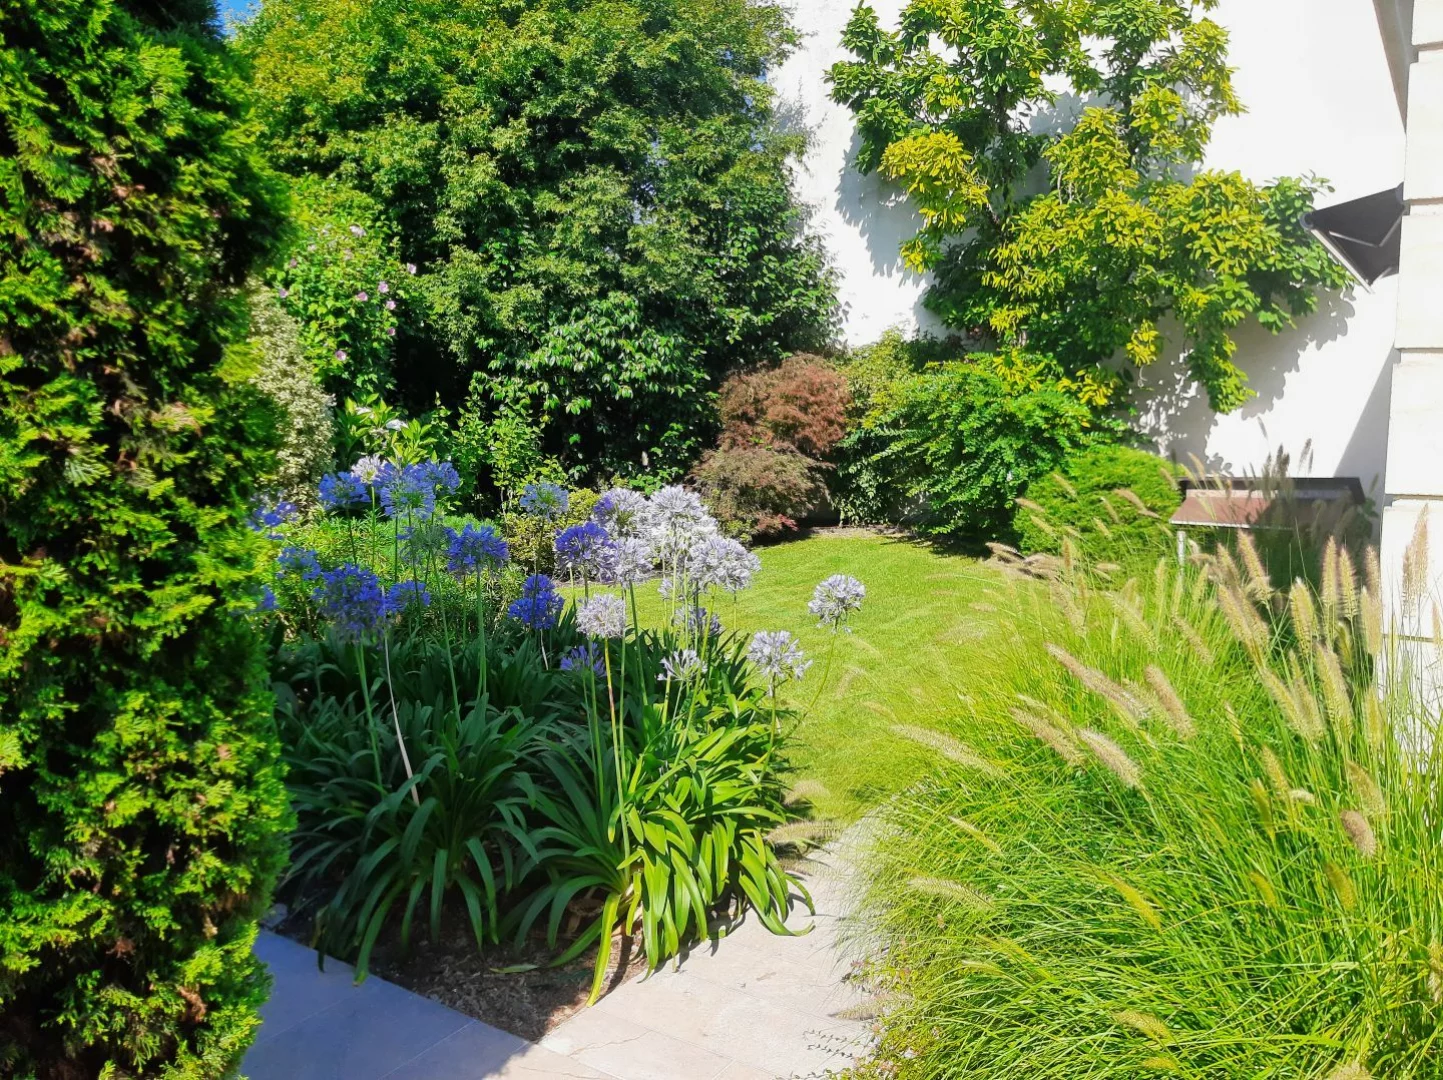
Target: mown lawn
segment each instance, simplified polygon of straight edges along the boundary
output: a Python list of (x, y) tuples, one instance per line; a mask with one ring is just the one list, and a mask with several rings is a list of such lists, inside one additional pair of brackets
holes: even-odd
[[(998, 630), (999, 615), (990, 608), (990, 596), (997, 587), (997, 574), (969, 557), (945, 555), (907, 539), (849, 530), (832, 532), (758, 549), (763, 566), (752, 587), (717, 609), (727, 629), (750, 633), (760, 629), (787, 629), (797, 634), (814, 664), (804, 680), (782, 690), (783, 701), (804, 711), (791, 754), (800, 777), (819, 782), (826, 790), (812, 798), (817, 817), (847, 822), (908, 785), (935, 755), (893, 731), (896, 724), (929, 727), (959, 705), (958, 690), (965, 683), (970, 661)], [(817, 582), (834, 573), (849, 573), (865, 583), (868, 597), (849, 634), (818, 629), (805, 607)], [(660, 619), (663, 604), (650, 588), (639, 590), (642, 622)]]

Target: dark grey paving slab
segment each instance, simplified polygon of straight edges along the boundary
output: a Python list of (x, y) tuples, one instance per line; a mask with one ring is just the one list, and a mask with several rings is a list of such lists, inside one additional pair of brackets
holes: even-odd
[(257, 1044), (270, 1041), (311, 1016), (345, 999), (354, 992), (352, 967), (329, 958), (323, 971), (318, 970), (316, 951), (276, 934), (262, 931), (253, 951), (269, 968), (273, 981), (270, 997), (260, 1010), (263, 1024), (256, 1040)]
[[(377, 1080), (475, 1021), (440, 1004), (373, 977), (354, 987), (349, 967), (328, 960), (326, 973), (316, 970), (313, 953), (293, 943), (268, 940), (273, 935), (264, 935), (258, 950), (272, 967), (276, 983), (258, 1040), (244, 1060), (240, 1071), (251, 1080)], [(310, 962), (304, 965), (291, 950), (300, 950)]]

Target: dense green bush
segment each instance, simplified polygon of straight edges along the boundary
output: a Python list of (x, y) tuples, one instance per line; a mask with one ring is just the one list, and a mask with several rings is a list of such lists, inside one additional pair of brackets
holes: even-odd
[(1362, 574), (1334, 548), (1322, 592), (1276, 592), (1245, 542), (1240, 563), (1222, 552), (1202, 567), (1169, 562), (1118, 591), (1075, 561), (1038, 582), (997, 590), (1012, 619), (969, 673), (966, 703), (946, 725), (934, 774), (889, 809), (880, 823), (872, 892), (874, 925), (886, 950), (876, 972), (887, 1002), (877, 1054), (856, 1076), (891, 1080), (1026, 1077), (1069, 1080), (1155, 1075), (1244, 1080), (1429, 1080), (1437, 1075), (1443, 1024), (1443, 849), (1443, 750), (1436, 713), (1409, 699), (1405, 680), (1376, 685), (1382, 635), (1376, 560)]
[[(1052, 470), (1068, 454), (1096, 439), (1099, 434), (1088, 409), (1067, 393), (1050, 385), (1019, 383), (1000, 372), (994, 358), (974, 357), (935, 365), (898, 383), (885, 413), (860, 429), (874, 436), (875, 451), (864, 462), (879, 493), (870, 496), (878, 506), (901, 508), (920, 533), (952, 540), (982, 542), (1010, 538), (1014, 501), (1032, 480)], [(852, 474), (861, 471), (855, 452), (849, 460)]]
[(1105, 444), (1085, 448), (1064, 458), (1057, 470), (1030, 483), (1018, 505), (1015, 526), (1023, 552), (1061, 553), (1064, 538), (1070, 538), (1080, 553), (1095, 562), (1150, 568), (1175, 545), (1174, 533), (1167, 521), (1181, 503), (1179, 484), (1183, 470), (1152, 453), (1124, 446)]
[(400, 305), (396, 381), (407, 409), (424, 410), (437, 394), (452, 409), (523, 404), (544, 428), (548, 453), (602, 474), (679, 476), (711, 436), (714, 383), (734, 366), (769, 362), (828, 338), (835, 301), (820, 245), (806, 235), (788, 169), (804, 140), (778, 125), (765, 73), (794, 42), (782, 6), (767, 0), (657, 0), (644, 4), (559, 0), (504, 5), (482, 0), (268, 0), (238, 35), (239, 47), (253, 63), (273, 158), (289, 175), (322, 177), (369, 200), (404, 261), (417, 266), (418, 305)]
[(13, 0), (5, 5), (0, 60), (0, 384), (0, 940), (0, 1074), (19, 1078), (160, 1077), (212, 1080), (235, 1067), (256, 1027), (267, 978), (250, 950), (284, 853), (285, 806), (263, 657), (244, 613), (255, 601), (257, 540), (245, 527), (253, 484), (272, 467), (273, 414), (251, 385), (241, 284), (273, 229), (272, 187), (260, 167), (244, 112), (243, 86), (219, 37), (210, 0), (158, 4), (109, 0)]

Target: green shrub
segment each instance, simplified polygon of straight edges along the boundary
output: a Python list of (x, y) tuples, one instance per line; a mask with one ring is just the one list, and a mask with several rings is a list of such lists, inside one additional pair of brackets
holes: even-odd
[(1060, 554), (1064, 538), (1070, 538), (1081, 554), (1095, 562), (1150, 568), (1176, 545), (1169, 519), (1182, 502), (1178, 485), (1183, 470), (1146, 451), (1115, 445), (1098, 445), (1067, 455), (1056, 471), (1030, 483), (1014, 517), (1022, 551)]
[(322, 475), (330, 468), (334, 453), (334, 432), (331, 412), (335, 401), (320, 388), (312, 365), (301, 345), (299, 324), (282, 309), (271, 290), (257, 286), (250, 291), (252, 341), (261, 354), (260, 365), (252, 380), (255, 386), (273, 402), (279, 415), (280, 441), (275, 469), (264, 482), (303, 510), (313, 510), (317, 504), (316, 489)]
[(897, 437), (877, 455), (878, 465), (886, 469), (901, 497), (893, 501), (915, 507), (915, 524), (924, 534), (957, 540), (986, 541), (1010, 537), (1014, 500), (1032, 480), (1054, 469), (1061, 460), (1096, 437), (1089, 410), (1069, 395), (1051, 387), (1018, 387), (980, 360), (968, 360), (933, 367), (904, 384), (888, 425), (897, 430)]
[(570, 491), (567, 509), (556, 519), (549, 521), (517, 509), (503, 514), (502, 531), (510, 545), (513, 562), (529, 572), (553, 572), (556, 564), (553, 543), (556, 533), (563, 529), (580, 524), (588, 520), (600, 497), (598, 492), (587, 488)]
[(892, 994), (877, 1053), (857, 1077), (1078, 1079), (1143, 1075), (1292, 1080), (1435, 1077), (1443, 1025), (1442, 754), (1436, 714), (1426, 714), (1395, 684), (1374, 683), (1381, 634), (1376, 561), (1361, 576), (1334, 551), (1323, 592), (1276, 593), (1246, 544), (1241, 566), (1221, 552), (1204, 571), (1160, 562), (1156, 574), (1113, 592), (1083, 571), (1005, 588), (1014, 622), (969, 672), (964, 708), (948, 722), (933, 776), (887, 811), (871, 889), (875, 927), (888, 949), (876, 975)]
[(233, 1070), (255, 1030), (268, 979), (250, 949), (284, 855), (285, 804), (263, 657), (244, 613), (254, 602), (258, 540), (245, 527), (253, 485), (273, 467), (274, 414), (251, 385), (241, 284), (274, 228), (273, 187), (260, 166), (244, 111), (243, 88), (204, 0), (162, 5), (111, 0), (17, 0), (6, 5), (0, 55), (0, 404), (0, 924), (0, 1072), (9, 1077), (161, 1077), (209, 1080)]

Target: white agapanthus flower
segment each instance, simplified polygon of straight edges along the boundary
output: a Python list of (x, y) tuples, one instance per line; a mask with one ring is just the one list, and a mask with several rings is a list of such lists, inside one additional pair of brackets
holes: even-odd
[(352, 475), (363, 484), (372, 485), (386, 468), (388, 463), (379, 455), (366, 455), (358, 459), (350, 470)]
[(631, 586), (649, 577), (653, 571), (654, 559), (652, 547), (648, 541), (639, 537), (629, 537), (618, 541), (612, 546), (600, 578), (606, 585)]
[(643, 537), (649, 529), (650, 506), (646, 498), (638, 492), (624, 488), (615, 488), (601, 496), (592, 511), (592, 519), (605, 528), (610, 536), (618, 540)]
[(860, 610), (866, 594), (865, 586), (857, 579), (848, 575), (836, 574), (825, 579), (816, 586), (812, 600), (808, 604), (808, 611), (819, 619), (819, 625), (828, 626), (835, 630), (844, 623), (851, 613)]
[(628, 625), (626, 604), (622, 597), (612, 594), (599, 594), (583, 601), (577, 608), (577, 627), (586, 637), (614, 639), (624, 637)]
[(768, 681), (768, 694), (774, 694), (778, 685), (791, 679), (801, 679), (811, 664), (805, 657), (800, 645), (789, 631), (760, 631), (755, 634), (748, 648), (748, 659)]
[(679, 486), (668, 486), (657, 491), (649, 501), (649, 510), (646, 515), (647, 535), (659, 560), (665, 565), (674, 565), (695, 542), (719, 534), (718, 524), (708, 512), (698, 495)]
[(682, 564), (682, 573), (690, 587), (697, 592), (712, 588), (720, 588), (733, 594), (750, 586), (752, 576), (760, 569), (760, 559), (736, 540), (720, 536), (710, 536), (696, 542), (688, 550)]
[(658, 676), (658, 681), (686, 683), (698, 678), (706, 672), (707, 666), (701, 659), (696, 650), (687, 648), (674, 651), (662, 661), (662, 671)]

